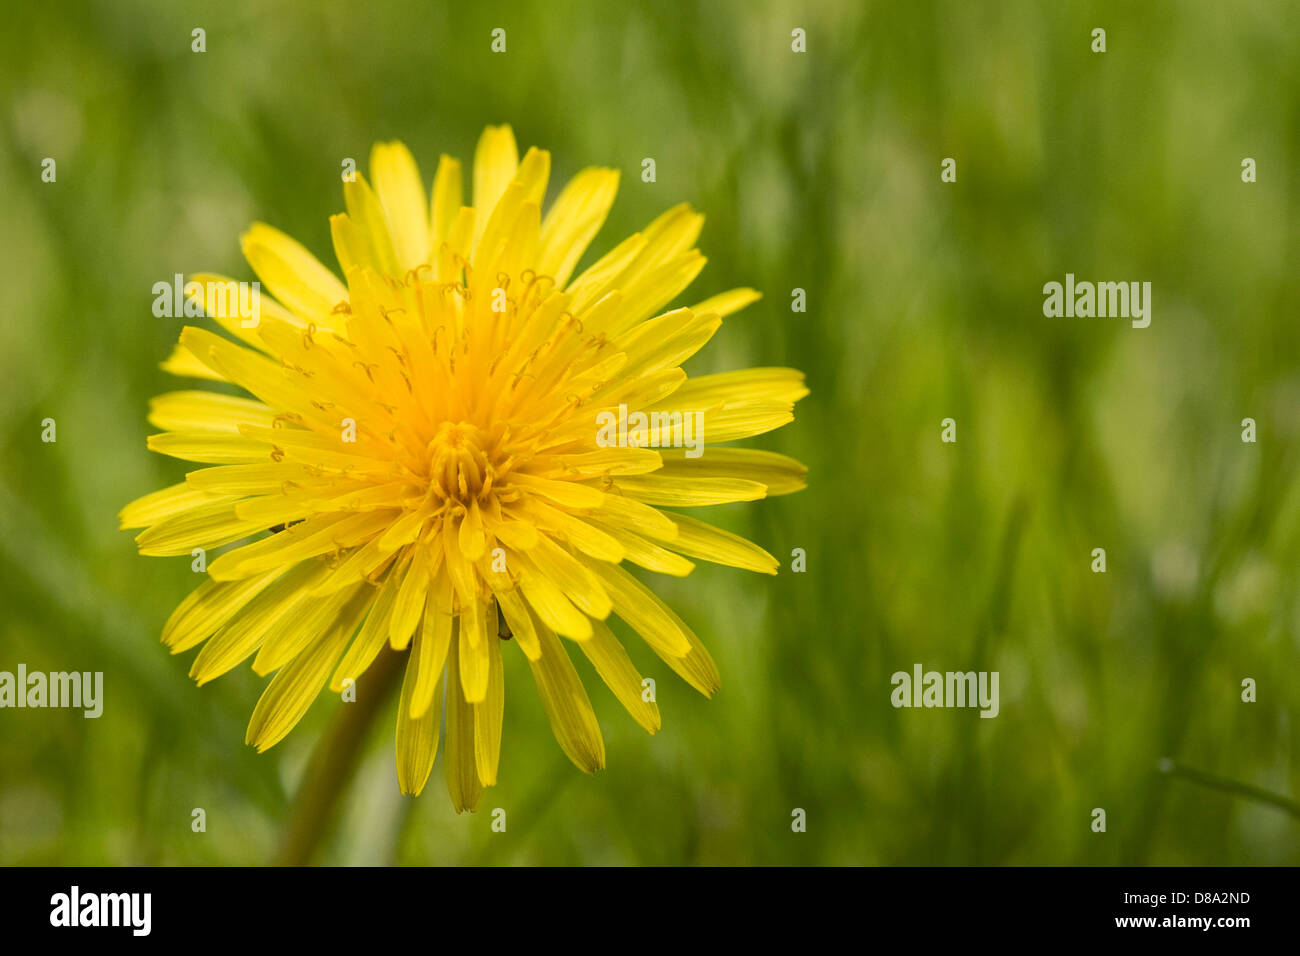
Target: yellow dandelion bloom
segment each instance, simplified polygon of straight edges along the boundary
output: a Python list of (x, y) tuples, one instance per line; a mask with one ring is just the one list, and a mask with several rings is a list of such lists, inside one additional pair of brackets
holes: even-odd
[(404, 794), (423, 790), (443, 736), (445, 777), (456, 810), (472, 809), (497, 776), (504, 701), (503, 638), (523, 651), (560, 747), (582, 771), (604, 765), (604, 745), (593, 708), (569, 657), (570, 646), (580, 650), (633, 718), (651, 734), (661, 725), (655, 702), (643, 700), (641, 676), (606, 621), (616, 614), (685, 681), (708, 697), (720, 686), (715, 664), (692, 630), (623, 564), (680, 577), (699, 559), (774, 574), (778, 561), (751, 542), (673, 510), (790, 493), (804, 487), (804, 466), (784, 455), (720, 444), (765, 433), (792, 420), (794, 402), (806, 394), (802, 373), (779, 367), (689, 377), (679, 366), (707, 343), (727, 316), (759, 298), (748, 288), (660, 314), (693, 280), (706, 261), (695, 246), (703, 218), (686, 205), (672, 208), (575, 277), (576, 266), (606, 218), (618, 186), (618, 171), (593, 167), (577, 174), (542, 215), (551, 158), (533, 148), (520, 160), (510, 127), (488, 127), (478, 143), (466, 206), (461, 163), (443, 155), (429, 195), (410, 152), (399, 142), (374, 147), (368, 183), (359, 173), (343, 184), (347, 211), (330, 219), (342, 280), (295, 240), (268, 225), (256, 224), (242, 238), (243, 253), (266, 290), (256, 314), (222, 305), (235, 280), (212, 275), (195, 276), (185, 292), (232, 337), (188, 326), (164, 367), (175, 374), (232, 383), (252, 398), (188, 389), (158, 396), (150, 406), (151, 450), (206, 466), (126, 507), (120, 516), (144, 555), (178, 555), (239, 543), (210, 562), (204, 582), (178, 606), (164, 627), (163, 641), (175, 654), (202, 645), (190, 674), (202, 685), (250, 658), (258, 675), (274, 674), (253, 712), (246, 739), (261, 752), (285, 738), (325, 686), (338, 693), (365, 671), (385, 646), (408, 652), (396, 728), (397, 773)]

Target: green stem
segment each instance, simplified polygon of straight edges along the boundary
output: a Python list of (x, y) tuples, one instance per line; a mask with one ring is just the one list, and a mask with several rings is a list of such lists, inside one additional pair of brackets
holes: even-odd
[(397, 686), (407, 656), (385, 649), (356, 683), (357, 699), (353, 702), (345, 703), (331, 727), (316, 745), (291, 808), (283, 841), (274, 861), (278, 866), (302, 866), (311, 862), (324, 835), (333, 821), (339, 801), (354, 776), (370, 728)]
[(1281, 809), (1293, 816), (1300, 818), (1300, 804), (1289, 798), (1255, 786), (1231, 780), (1207, 772), (1181, 766), (1166, 758), (1157, 765), (1160, 772), (1188, 780), (1211, 789), (1243, 797)]

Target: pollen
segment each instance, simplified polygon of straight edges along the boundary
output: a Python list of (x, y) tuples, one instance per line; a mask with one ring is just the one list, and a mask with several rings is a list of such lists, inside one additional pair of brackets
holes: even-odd
[(465, 507), (482, 501), (493, 493), (494, 485), (499, 485), (501, 459), (498, 454), (501, 444), (500, 435), (495, 438), (475, 425), (465, 422), (443, 422), (428, 445), (429, 459), (429, 497), (441, 505), (450, 504)]

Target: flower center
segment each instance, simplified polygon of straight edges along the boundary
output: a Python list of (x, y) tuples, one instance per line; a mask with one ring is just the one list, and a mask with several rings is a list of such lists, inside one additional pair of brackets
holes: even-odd
[(495, 472), (489, 460), (488, 451), (493, 444), (491, 436), (473, 424), (447, 421), (441, 424), (433, 439), (428, 443), (429, 461), (428, 477), (430, 494), (438, 498), (454, 500), (464, 504), (481, 498), (491, 490)]

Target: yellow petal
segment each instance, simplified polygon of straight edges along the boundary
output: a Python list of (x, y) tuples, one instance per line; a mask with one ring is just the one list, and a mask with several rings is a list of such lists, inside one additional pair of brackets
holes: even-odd
[(620, 541), (607, 532), (562, 510), (554, 508), (539, 501), (532, 501), (528, 506), (529, 513), (537, 516), (540, 523), (564, 536), (573, 547), (592, 557), (605, 561), (617, 563), (625, 557), (625, 550)]
[(473, 202), (479, 224), (476, 228), (474, 239), (475, 246), (493, 210), (509, 183), (514, 179), (518, 165), (518, 151), (512, 129), (507, 125), (485, 128), (478, 142), (473, 163)]
[(628, 474), (644, 474), (656, 471), (663, 463), (659, 452), (650, 448), (620, 447), (609, 447), (591, 451), (564, 455), (556, 458), (560, 473), (571, 479)]
[(208, 577), (175, 608), (163, 628), (162, 641), (175, 654), (189, 649), (208, 638), (244, 609), (246, 605), (281, 574), (277, 571), (233, 582), (217, 582)]
[(156, 427), (171, 431), (212, 432), (237, 434), (240, 423), (269, 427), (274, 423), (275, 411), (263, 403), (249, 399), (213, 392), (189, 390), (166, 393), (151, 399), (148, 422)]
[(645, 250), (646, 240), (639, 232), (625, 240), (587, 269), (569, 285), (568, 290), (571, 297), (571, 311), (581, 318), (605, 296), (617, 289), (617, 277)]
[(332, 311), (337, 304), (347, 300), (347, 292), (341, 281), (302, 245), (281, 231), (263, 223), (256, 223), (241, 238), (241, 245), (246, 259), (272, 294), (291, 311), (303, 319), (333, 328)]
[(405, 513), (387, 528), (379, 540), (379, 547), (381, 551), (392, 551), (417, 541), (427, 516), (423, 511), (411, 511)]
[(470, 256), (473, 234), (479, 219), (473, 207), (462, 206), (457, 212), (448, 233), (435, 252), (434, 268), (436, 280), (443, 282), (456, 282), (461, 281), (465, 265)]
[(641, 323), (613, 340), (611, 347), (628, 355), (628, 363), (624, 370), (624, 376), (645, 375), (655, 371), (679, 366), (703, 347), (721, 327), (721, 318), (711, 313), (695, 314), (686, 309), (679, 309)]
[(660, 215), (642, 231), (648, 243), (646, 249), (619, 279), (624, 284), (641, 275), (691, 249), (700, 235), (705, 217), (693, 209), (689, 203), (681, 203)]
[(323, 599), (314, 599), (309, 592), (313, 581), (309, 580), (302, 588), (302, 593), (289, 613), (283, 617), (266, 633), (252, 665), (253, 672), (263, 676), (277, 670), (295, 657), (312, 642), (331, 629), (343, 629), (350, 635), (355, 631), (365, 613), (370, 597), (367, 585), (356, 584), (334, 593)]
[(742, 309), (761, 298), (761, 293), (753, 289), (747, 288), (737, 288), (715, 295), (692, 307), (693, 312), (713, 312), (721, 317), (725, 317)]
[(168, 432), (148, 436), (146, 443), (149, 449), (165, 455), (187, 461), (216, 464), (229, 463), (248, 463), (268, 460), (274, 447), (268, 443), (253, 440), (240, 435), (188, 431), (184, 432)]
[[(634, 409), (642, 409), (662, 403), (688, 379), (685, 371), (680, 368), (667, 367), (658, 358), (654, 362), (659, 370), (640, 373), (630, 378), (621, 377), (591, 397), (591, 407), (601, 404), (610, 405), (625, 404)], [(583, 425), (588, 436), (592, 433), (591, 423), (576, 415), (573, 423)], [(640, 441), (647, 441), (644, 430), (634, 430)], [(670, 415), (665, 421), (670, 425), (675, 424)], [(665, 446), (672, 443), (666, 438), (660, 443)], [(565, 436), (572, 438), (572, 433)], [(611, 412), (615, 409), (604, 409)]]
[(451, 801), (457, 813), (475, 809), (483, 791), (477, 768), (473, 706), (464, 699), (461, 682), (453, 676), (459, 673), (459, 640), (452, 640), (447, 661), (447, 677), (444, 681), (446, 708), (446, 722), (444, 772)]
[(306, 589), (323, 569), (313, 564), (304, 564), (289, 571), (264, 590), (223, 630), (205, 644), (191, 666), (190, 676), (201, 686), (229, 671), (257, 650), (270, 633), (287, 617), (301, 612), (307, 601)]
[(339, 427), (336, 418), (326, 416), (312, 403), (314, 396), (300, 385), (302, 377), (264, 355), (238, 345), (205, 330), (189, 326), (182, 329), (181, 344), (225, 379), (237, 384), (270, 406), (284, 412), (293, 412), (305, 421), (318, 422), (331, 429)]
[(417, 685), (413, 688), (408, 715), (413, 719), (419, 718), (434, 702), (434, 686), (441, 678), (448, 654), (454, 618), (450, 615), (450, 584), (445, 574), (427, 592), (425, 613), (419, 637), (423, 645), (418, 661)]
[(484, 553), (486, 541), (481, 515), (476, 502), (471, 500), (468, 510), (461, 521), (458, 530), (458, 546), (465, 559), (471, 562), (477, 561)]
[(542, 222), (536, 269), (539, 274), (552, 276), (560, 289), (566, 284), (581, 257), (603, 225), (617, 193), (619, 174), (615, 169), (590, 168), (581, 172), (566, 185)]
[(531, 522), (524, 520), (510, 520), (494, 525), (493, 530), (494, 535), (504, 544), (513, 549), (526, 552), (535, 547), (538, 537), (537, 527)]
[(471, 607), (479, 600), (479, 589), (473, 567), (465, 558), (459, 548), (453, 522), (449, 516), (444, 519), (441, 537), (445, 564), (446, 569), (461, 607)]
[(388, 216), (378, 197), (363, 176), (357, 173), (352, 179), (344, 182), (345, 202), (349, 218), (356, 231), (355, 240), (368, 250), (364, 257), (368, 261), (374, 262), (382, 274), (397, 277), (405, 273), (398, 261)]
[(310, 487), (328, 490), (338, 480), (336, 476), (322, 474), (319, 469), (310, 469), (302, 464), (269, 462), (231, 465), (200, 469), (186, 474), (186, 485), (199, 492), (232, 496), (286, 494), (289, 489)]
[(599, 508), (593, 511), (593, 515), (608, 523), (614, 523), (621, 527), (627, 527), (635, 530), (640, 534), (664, 541), (669, 541), (676, 537), (678, 530), (676, 525), (669, 516), (653, 507), (620, 495), (607, 495)]
[(793, 421), (793, 406), (786, 402), (762, 402), (739, 406), (705, 410), (702, 431), (710, 444), (748, 438), (773, 430)]
[(533, 492), (563, 506), (573, 508), (596, 508), (603, 504), (605, 496), (596, 486), (574, 481), (561, 481), (524, 474), (515, 474), (510, 477), (510, 481), (524, 489)]
[[(458, 619), (459, 678), (466, 701), (472, 704), (477, 704), (486, 699), (490, 677), (490, 645), (497, 640), (495, 632), (495, 609), (487, 607), (476, 601), (463, 610)], [(489, 630), (488, 621), (494, 622)]]
[(651, 314), (674, 297), (692, 281), (704, 264), (703, 256), (692, 248), (702, 228), (704, 218), (685, 203), (664, 212), (642, 232), (645, 243), (641, 250), (610, 283), (623, 291), (623, 301), (610, 334), (616, 334), (644, 316)]
[(648, 570), (681, 577), (687, 575), (694, 568), (694, 564), (680, 555), (667, 550), (648, 540), (630, 529), (613, 525), (606, 525), (604, 530), (619, 543), (627, 560)]
[(357, 544), (378, 533), (392, 522), (394, 512), (390, 510), (318, 515), (253, 543), (225, 553), (209, 565), (209, 574), (219, 580), (232, 580), (325, 554)]
[(550, 152), (531, 146), (519, 165), (513, 178), (523, 189), (524, 201), (533, 203), (540, 206), (544, 199), (550, 171)]
[(591, 773), (605, 766), (605, 753), (602, 735), (588, 697), (563, 645), (549, 628), (543, 626), (537, 630), (541, 651), (540, 658), (529, 661), (543, 706), (561, 749), (582, 772)]
[(498, 589), (494, 582), (493, 590), (501, 613), (521, 649), (530, 660), (536, 660), (540, 657), (541, 651), (532, 614), (519, 589), (514, 587), (502, 587)]
[(392, 647), (398, 651), (406, 648), (424, 611), (430, 576), (430, 549), (428, 545), (418, 544), (413, 549), (412, 558), (405, 573), (395, 601), (389, 625), (389, 634)]
[(613, 605), (613, 611), (631, 626), (654, 649), (674, 658), (689, 654), (692, 645), (683, 627), (669, 614), (665, 612), (665, 607), (657, 598), (649, 599), (654, 594), (620, 566), (591, 562), (588, 566), (604, 583)]
[(539, 571), (521, 555), (515, 555), (510, 557), (510, 565), (518, 570), (520, 575), (520, 589), (529, 604), (542, 622), (562, 634), (576, 640), (586, 640), (591, 634), (590, 618), (577, 609), (561, 589), (548, 577)]
[(207, 273), (191, 275), (191, 282), (185, 285), (186, 300), (198, 303), (205, 315), (211, 318), (225, 330), (248, 345), (265, 352), (267, 348), (260, 338), (261, 322), (275, 320), (301, 326), (302, 321), (270, 297), (261, 293), (260, 286), (253, 286), (228, 277)]
[[(690, 250), (667, 261), (637, 277), (635, 281), (624, 284), (623, 278), (619, 279), (622, 298), (619, 308), (613, 311), (602, 328), (607, 334), (616, 335), (644, 319), (657, 313), (677, 297), (701, 272), (708, 260), (697, 250)], [(720, 324), (721, 318), (712, 313), (700, 313), (712, 315)]]
[(483, 699), (473, 704), (476, 768), (481, 783), (486, 787), (496, 785), (499, 762), (503, 719), (504, 697), (504, 675), (500, 641), (494, 633), (485, 641), (488, 657), (488, 676), (486, 690)]
[(463, 176), (460, 161), (443, 154), (440, 159), (434, 181), (431, 197), (431, 261), (442, 243), (447, 241), (458, 213), (463, 204)]
[(670, 546), (674, 551), (715, 563), (769, 574), (776, 574), (779, 563), (771, 554), (744, 538), (685, 515), (674, 515), (673, 519), (678, 525), (679, 533)]
[[(534, 267), (536, 260), (536, 249), (540, 228), (540, 204), (531, 200), (525, 199), (509, 222), (509, 228), (504, 241), (493, 258), (487, 259), (489, 275), (504, 273), (508, 275), (518, 275)], [(487, 239), (492, 227), (490, 222), (484, 233), (484, 239), (475, 256), (475, 263), (480, 262), (479, 251), (493, 251)], [(517, 181), (507, 191), (527, 188)], [(504, 198), (498, 206), (499, 211), (506, 202)]]
[(379, 576), (385, 566), (393, 562), (397, 556), (397, 552), (383, 552), (378, 548), (378, 538), (373, 538), (364, 544), (351, 550), (346, 558), (334, 568), (331, 574), (315, 588), (313, 593), (318, 596), (330, 593), (364, 578), (373, 582), (379, 580)]
[(426, 194), (416, 163), (408, 148), (400, 142), (375, 144), (371, 152), (370, 169), (375, 191), (387, 214), (398, 264), (406, 271), (428, 261), (430, 241)]
[(620, 566), (592, 564), (592, 570), (602, 578), (613, 601), (615, 613), (636, 630), (656, 654), (686, 681), (708, 698), (720, 687), (720, 678), (714, 661), (692, 630), (655, 594)]
[(181, 483), (152, 492), (137, 499), (123, 508), (119, 515), (120, 528), (124, 530), (149, 526), (199, 507), (221, 503), (232, 504), (233, 496), (229, 494), (214, 494), (207, 490), (190, 487), (187, 483)]
[(135, 538), (140, 554), (152, 556), (190, 555), (194, 548), (211, 549), (240, 540), (267, 527), (259, 520), (249, 521), (237, 517), (234, 503), (228, 499), (195, 507), (153, 524)]
[(707, 408), (713, 406), (731, 406), (767, 403), (794, 403), (808, 394), (804, 374), (796, 369), (773, 367), (758, 367), (716, 374), (692, 377), (673, 394), (672, 403), (677, 407)]
[(330, 216), (331, 238), (337, 260), (345, 277), (350, 277), (357, 270), (371, 270), (378, 273), (383, 271), (368, 236), (361, 231), (346, 212)]
[[(426, 704), (417, 716), (412, 714), (422, 676), (429, 670), (423, 660), (431, 651), (421, 635), (413, 641), (411, 656), (407, 663), (397, 713), (396, 744), (396, 764), (400, 791), (405, 795), (418, 795), (425, 786), (435, 761), (441, 722), (442, 705), (433, 706)], [(432, 700), (440, 697), (441, 679), (436, 675), (429, 695)]]
[(578, 644), (602, 679), (629, 713), (643, 728), (653, 735), (661, 726), (660, 712), (654, 700), (646, 700), (641, 676), (632, 663), (625, 649), (605, 623), (593, 621), (593, 638)]
[(730, 447), (710, 447), (705, 454), (694, 458), (686, 456), (684, 449), (661, 449), (663, 468), (654, 474), (674, 478), (694, 478), (699, 477), (736, 478), (759, 482), (765, 486), (768, 496), (791, 494), (806, 487), (807, 468), (800, 462), (788, 456), (764, 450)]
[(553, 542), (549, 536), (541, 536), (537, 546), (529, 555), (530, 562), (537, 568), (539, 573), (557, 586), (569, 600), (585, 614), (600, 619), (607, 617), (611, 609), (609, 598), (599, 581), (570, 553)]
[(190, 377), (216, 381), (225, 381), (224, 376), (201, 361), (187, 347), (177, 344), (168, 358), (158, 366), (170, 374), (182, 377)]
[(648, 504), (671, 507), (695, 507), (761, 499), (766, 496), (766, 487), (761, 483), (744, 479), (730, 478), (662, 476), (657, 472), (653, 475), (619, 477), (615, 483), (625, 495)]
[(336, 693), (343, 692), (347, 680), (356, 681), (370, 665), (388, 641), (388, 622), (400, 583), (400, 575), (390, 572), (374, 596), (369, 608), (369, 613), (330, 679), (330, 689)]
[(261, 696), (252, 715), (246, 734), (246, 742), (263, 752), (283, 739), (304, 715), (318, 694), (343, 650), (349, 635), (337, 628), (325, 638), (315, 643), (277, 673)]
[(504, 259), (510, 252), (510, 239), (525, 209), (524, 190), (519, 183), (511, 182), (493, 207), (488, 211), (480, 207), (476, 211), (476, 223), (483, 223), (483, 228), (476, 238), (472, 260), (477, 278), (485, 284), (485, 290), (496, 287), (498, 273), (508, 271)]

